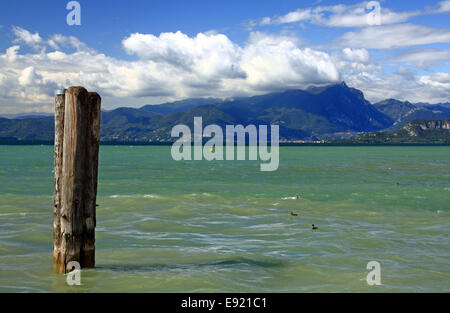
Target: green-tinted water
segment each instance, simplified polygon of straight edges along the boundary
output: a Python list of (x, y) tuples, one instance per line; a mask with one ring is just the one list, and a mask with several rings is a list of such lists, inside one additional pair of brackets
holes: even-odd
[[(259, 172), (259, 161), (174, 162), (170, 156), (170, 147), (101, 147), (97, 219), (97, 269), (82, 270), (82, 286), (67, 286), (64, 277), (52, 274), (52, 236), (53, 148), (49, 146), (0, 146), (0, 292), (67, 292), (76, 291), (99, 292), (252, 292), (403, 291), (450, 292), (450, 147), (281, 147), (280, 152), (280, 166), (277, 172)], [(381, 263), (381, 286), (369, 287), (366, 282), (367, 263), (373, 260)], [(313, 223), (319, 226), (319, 232), (310, 230)], [(290, 211), (298, 213), (299, 217), (290, 217)]]

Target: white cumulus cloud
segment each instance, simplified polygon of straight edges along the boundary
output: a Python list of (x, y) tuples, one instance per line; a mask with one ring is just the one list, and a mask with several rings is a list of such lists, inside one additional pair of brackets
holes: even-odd
[[(347, 43), (332, 54), (305, 46), (300, 39), (292, 35), (252, 32), (246, 42), (238, 45), (223, 34), (210, 32), (189, 36), (181, 32), (163, 33), (159, 35), (134, 33), (126, 37), (122, 42), (125, 51), (136, 58), (132, 60), (125, 60), (108, 56), (89, 47), (77, 38), (58, 34), (45, 39), (22, 28), (14, 44), (0, 53), (0, 113), (52, 110), (54, 89), (75, 85), (83, 85), (89, 90), (100, 92), (103, 99), (103, 108), (109, 109), (118, 105), (134, 106), (193, 97), (229, 97), (258, 94), (295, 88), (303, 88), (313, 84), (324, 84), (345, 80), (350, 86), (361, 89), (370, 101), (390, 97), (420, 102), (440, 102), (448, 100), (448, 74), (442, 73), (418, 76), (415, 71), (400, 67), (392, 74), (386, 74), (381, 65), (372, 59), (367, 47)], [(449, 54), (427, 49), (400, 56), (405, 60), (415, 60), (425, 53), (435, 53), (435, 60), (445, 58)], [(426, 31), (432, 38), (409, 38), (412, 42), (441, 40), (447, 36), (445, 32), (438, 34), (429, 26)], [(395, 40), (384, 27), (379, 26), (375, 38), (383, 38), (383, 33), (390, 47)], [(20, 45), (37, 49), (33, 52), (24, 53)], [(374, 39), (362, 36), (359, 40), (370, 42)], [(411, 24), (398, 25), (410, 29)]]
[(20, 85), (25, 86), (31, 85), (37, 82), (42, 79), (42, 76), (38, 75), (35, 70), (34, 67), (30, 66), (30, 67), (25, 68), (21, 73), (18, 79)]
[(369, 52), (365, 49), (363, 48), (359, 49), (353, 48), (346, 48), (342, 50), (342, 51), (344, 58), (351, 61), (355, 61), (363, 63), (368, 63), (370, 60), (370, 56)]
[(138, 57), (134, 62), (110, 57), (91, 49), (76, 38), (59, 35), (44, 39), (39, 35), (23, 30), (23, 34), (31, 34), (34, 40), (16, 40), (31, 47), (39, 45), (40, 49), (33, 53), (22, 53), (19, 45), (12, 46), (0, 55), (0, 65), (3, 85), (8, 85), (8, 89), (3, 91), (2, 104), (11, 104), (10, 98), (19, 105), (33, 103), (51, 103), (54, 89), (71, 85), (82, 85), (91, 90), (99, 91), (109, 101), (117, 103), (118, 99), (126, 99), (127, 103), (136, 104), (153, 103), (159, 99), (171, 100), (189, 97), (229, 97), (269, 92), (289, 88), (301, 88), (314, 83), (330, 83), (339, 80), (340, 73), (327, 53), (309, 48), (301, 48), (299, 39), (292, 36), (252, 33), (246, 43), (239, 45), (231, 41), (226, 35), (212, 32), (198, 34), (192, 37), (181, 32), (163, 33), (158, 35), (133, 33), (123, 40), (122, 44), (126, 52)]
[(299, 48), (294, 40), (287, 37), (283, 37), (279, 38), (258, 33), (251, 35), (249, 43), (243, 50), (242, 59), (240, 63), (248, 76), (247, 82), (255, 88), (260, 90), (267, 89), (276, 89), (293, 87), (301, 85), (314, 84), (339, 81), (340, 76), (338, 70), (328, 54), (308, 48)]
[(42, 43), (43, 43), (43, 39), (40, 37), (39, 33), (34, 33), (34, 34), (29, 31), (22, 28), (21, 27), (13, 26), (12, 30), (16, 38), (14, 41), (16, 43), (24, 43), (29, 46), (35, 49), (36, 49), (40, 48)]

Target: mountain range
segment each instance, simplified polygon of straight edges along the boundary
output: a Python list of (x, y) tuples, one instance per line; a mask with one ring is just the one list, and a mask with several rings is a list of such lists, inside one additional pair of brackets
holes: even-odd
[(374, 104), (375, 107), (381, 112), (388, 116), (394, 121), (388, 130), (394, 130), (398, 129), (411, 121), (423, 119), (443, 119), (449, 117), (450, 103), (441, 103), (433, 105), (421, 103), (417, 104), (413, 104), (407, 101), (403, 102), (395, 99), (388, 99)]
[[(147, 105), (140, 108), (130, 108), (124, 107), (109, 111), (103, 111), (101, 118), (101, 141), (163, 142), (176, 140), (170, 136), (171, 128), (179, 123), (193, 127), (194, 116), (203, 116), (203, 125), (216, 124), (222, 127), (229, 124), (280, 125), (280, 140), (314, 140), (352, 138), (363, 133), (385, 130), (396, 130), (415, 119), (441, 119), (450, 118), (450, 103), (431, 105), (421, 103), (417, 104), (393, 99), (389, 99), (373, 104), (366, 100), (362, 92), (343, 83), (320, 87), (314, 87), (304, 90), (291, 90), (263, 95), (230, 99), (201, 98), (185, 100), (157, 105)], [(0, 118), (0, 138), (14, 140), (53, 140), (53, 116), (40, 116), (22, 117), (18, 116), (14, 118)]]

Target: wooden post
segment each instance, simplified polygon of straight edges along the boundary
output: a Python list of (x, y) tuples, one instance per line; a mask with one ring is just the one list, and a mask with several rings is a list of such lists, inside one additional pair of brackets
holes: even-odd
[(62, 101), (60, 96), (56, 95), (55, 104), (55, 192), (54, 201), (56, 211), (54, 215), (54, 267), (58, 273), (65, 273), (71, 270), (66, 268), (68, 263), (72, 261), (78, 261), (82, 268), (95, 267), (95, 239), (97, 182), (100, 122), (100, 115), (101, 97), (96, 93), (89, 93), (82, 87), (71, 87), (66, 90), (62, 111), (56, 112)]
[(53, 229), (53, 263), (55, 270), (58, 270), (58, 264), (61, 242), (61, 234), (60, 230), (61, 226), (60, 220), (61, 200), (61, 189), (63, 150), (64, 124), (65, 94), (65, 90), (57, 90), (55, 97), (55, 127), (54, 150), (54, 190)]

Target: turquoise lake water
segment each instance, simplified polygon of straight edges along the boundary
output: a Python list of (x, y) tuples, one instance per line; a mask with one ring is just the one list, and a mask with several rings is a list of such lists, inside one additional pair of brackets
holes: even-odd
[[(0, 292), (356, 292), (450, 292), (450, 147), (280, 147), (280, 168), (274, 172), (259, 172), (259, 161), (172, 161), (169, 146), (101, 146), (100, 157), (96, 240), (96, 268), (81, 271), (82, 286), (67, 286), (64, 277), (52, 273), (52, 232), (53, 146), (0, 146)], [(369, 261), (378, 261), (381, 265), (381, 286), (368, 286), (366, 265)], [(319, 231), (311, 231), (311, 223), (319, 226)], [(291, 211), (299, 215), (292, 218)]]

